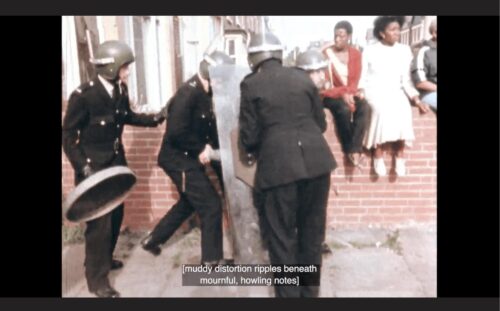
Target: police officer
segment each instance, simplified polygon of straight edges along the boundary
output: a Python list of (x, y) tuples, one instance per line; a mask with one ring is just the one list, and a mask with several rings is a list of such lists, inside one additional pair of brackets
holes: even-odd
[(325, 76), (324, 69), (328, 66), (328, 62), (320, 51), (315, 49), (310, 49), (306, 51), (301, 53), (297, 57), (296, 63), (296, 67), (303, 70), (307, 72), (313, 82), (318, 89), (318, 90), (322, 89), (325, 81)]
[[(304, 71), (282, 66), (282, 46), (277, 37), (270, 33), (252, 35), (248, 50), (248, 60), (253, 72), (240, 83), (241, 101), (239, 122), (240, 130), (240, 145), (257, 159), (255, 186), (262, 192), (263, 214), (267, 228), (265, 228), (271, 264), (321, 264), (321, 245), (324, 239), (326, 210), (330, 181), (330, 174), (337, 164), (322, 133), (326, 128), (325, 116), (317, 88)], [(313, 297), (319, 295), (319, 286), (275, 286), (276, 297)]]
[[(96, 78), (79, 86), (71, 95), (63, 124), (63, 148), (75, 172), (75, 183), (79, 183), (94, 172), (117, 165), (127, 165), (121, 138), (125, 124), (154, 127), (163, 119), (160, 114), (154, 115), (137, 114), (130, 109), (127, 86), (125, 82), (129, 74), (129, 64), (134, 61), (134, 55), (129, 46), (119, 41), (108, 41), (101, 44), (96, 51), (96, 57), (92, 61), (96, 68), (97, 76)], [(88, 222), (85, 231), (85, 274), (89, 291), (100, 297), (119, 297), (119, 293), (109, 284), (108, 271), (121, 268), (123, 263), (112, 258), (123, 217), (124, 209), (123, 204), (110, 213)]]
[[(325, 74), (324, 70), (328, 65), (328, 63), (324, 56), (319, 50), (314, 49), (310, 49), (306, 51), (301, 53), (297, 56), (296, 67), (307, 72), (309, 76), (319, 91), (323, 88), (325, 81)], [(332, 252), (328, 244), (324, 243), (322, 245), (322, 254), (331, 254)]]
[[(232, 59), (227, 55), (217, 50), (208, 55), (205, 55), (199, 66), (199, 72), (189, 79), (179, 88), (167, 107), (167, 125), (158, 158), (158, 163), (175, 184), (180, 195), (178, 202), (174, 205), (160, 221), (151, 233), (142, 240), (142, 247), (156, 256), (161, 253), (160, 245), (166, 242), (193, 212), (197, 212), (201, 220), (201, 259), (203, 264), (215, 264), (223, 262), (222, 218), (222, 205), (221, 200), (206, 174), (204, 165), (208, 164), (210, 160), (218, 158), (218, 139), (210, 85), (209, 67), (233, 63)], [(221, 180), (220, 165), (215, 167), (219, 180)]]

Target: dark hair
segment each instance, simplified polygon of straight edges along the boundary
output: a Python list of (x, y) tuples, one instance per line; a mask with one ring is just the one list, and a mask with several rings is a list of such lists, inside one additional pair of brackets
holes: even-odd
[(344, 20), (337, 23), (336, 24), (334, 28), (334, 32), (339, 29), (345, 29), (348, 35), (352, 34), (353, 30), (352, 24), (345, 20)]
[(401, 28), (403, 25), (405, 20), (404, 16), (380, 16), (375, 19), (374, 24), (373, 34), (377, 39), (382, 40), (380, 33), (381, 32), (385, 31), (386, 27), (391, 23), (393, 22), (397, 22), (400, 26)]

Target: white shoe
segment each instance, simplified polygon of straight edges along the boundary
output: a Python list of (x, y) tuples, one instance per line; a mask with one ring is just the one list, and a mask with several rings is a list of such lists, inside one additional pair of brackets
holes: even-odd
[(387, 175), (387, 172), (385, 164), (383, 158), (378, 158), (380, 159), (374, 158), (374, 168), (375, 172), (377, 175), (382, 177)]
[(406, 174), (406, 172), (405, 159), (396, 157), (395, 164), (395, 173), (399, 176), (405, 176)]

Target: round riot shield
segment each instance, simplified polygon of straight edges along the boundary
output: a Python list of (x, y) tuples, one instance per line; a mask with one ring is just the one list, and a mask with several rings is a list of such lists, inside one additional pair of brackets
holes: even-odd
[(136, 181), (136, 177), (132, 170), (124, 166), (115, 166), (102, 170), (90, 176), (77, 185), (73, 191), (69, 194), (63, 204), (63, 209), (65, 217), (70, 221), (75, 222), (83, 222), (92, 220), (102, 216), (108, 213), (120, 205), (126, 198), (130, 192)]

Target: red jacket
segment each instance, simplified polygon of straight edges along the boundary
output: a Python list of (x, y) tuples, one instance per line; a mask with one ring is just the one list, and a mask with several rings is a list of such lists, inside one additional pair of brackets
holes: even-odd
[[(330, 68), (328, 68), (326, 74), (327, 78), (334, 87), (323, 91), (321, 93), (322, 96), (334, 98), (338, 98), (342, 97), (342, 95), (347, 93), (351, 94), (355, 94), (358, 88), (358, 84), (360, 79), (361, 73), (361, 53), (352, 46), (348, 47), (349, 58), (347, 66), (348, 66), (348, 73), (347, 86), (343, 84), (343, 83), (331, 62), (329, 64)], [(333, 82), (330, 76), (330, 71), (333, 76)]]

